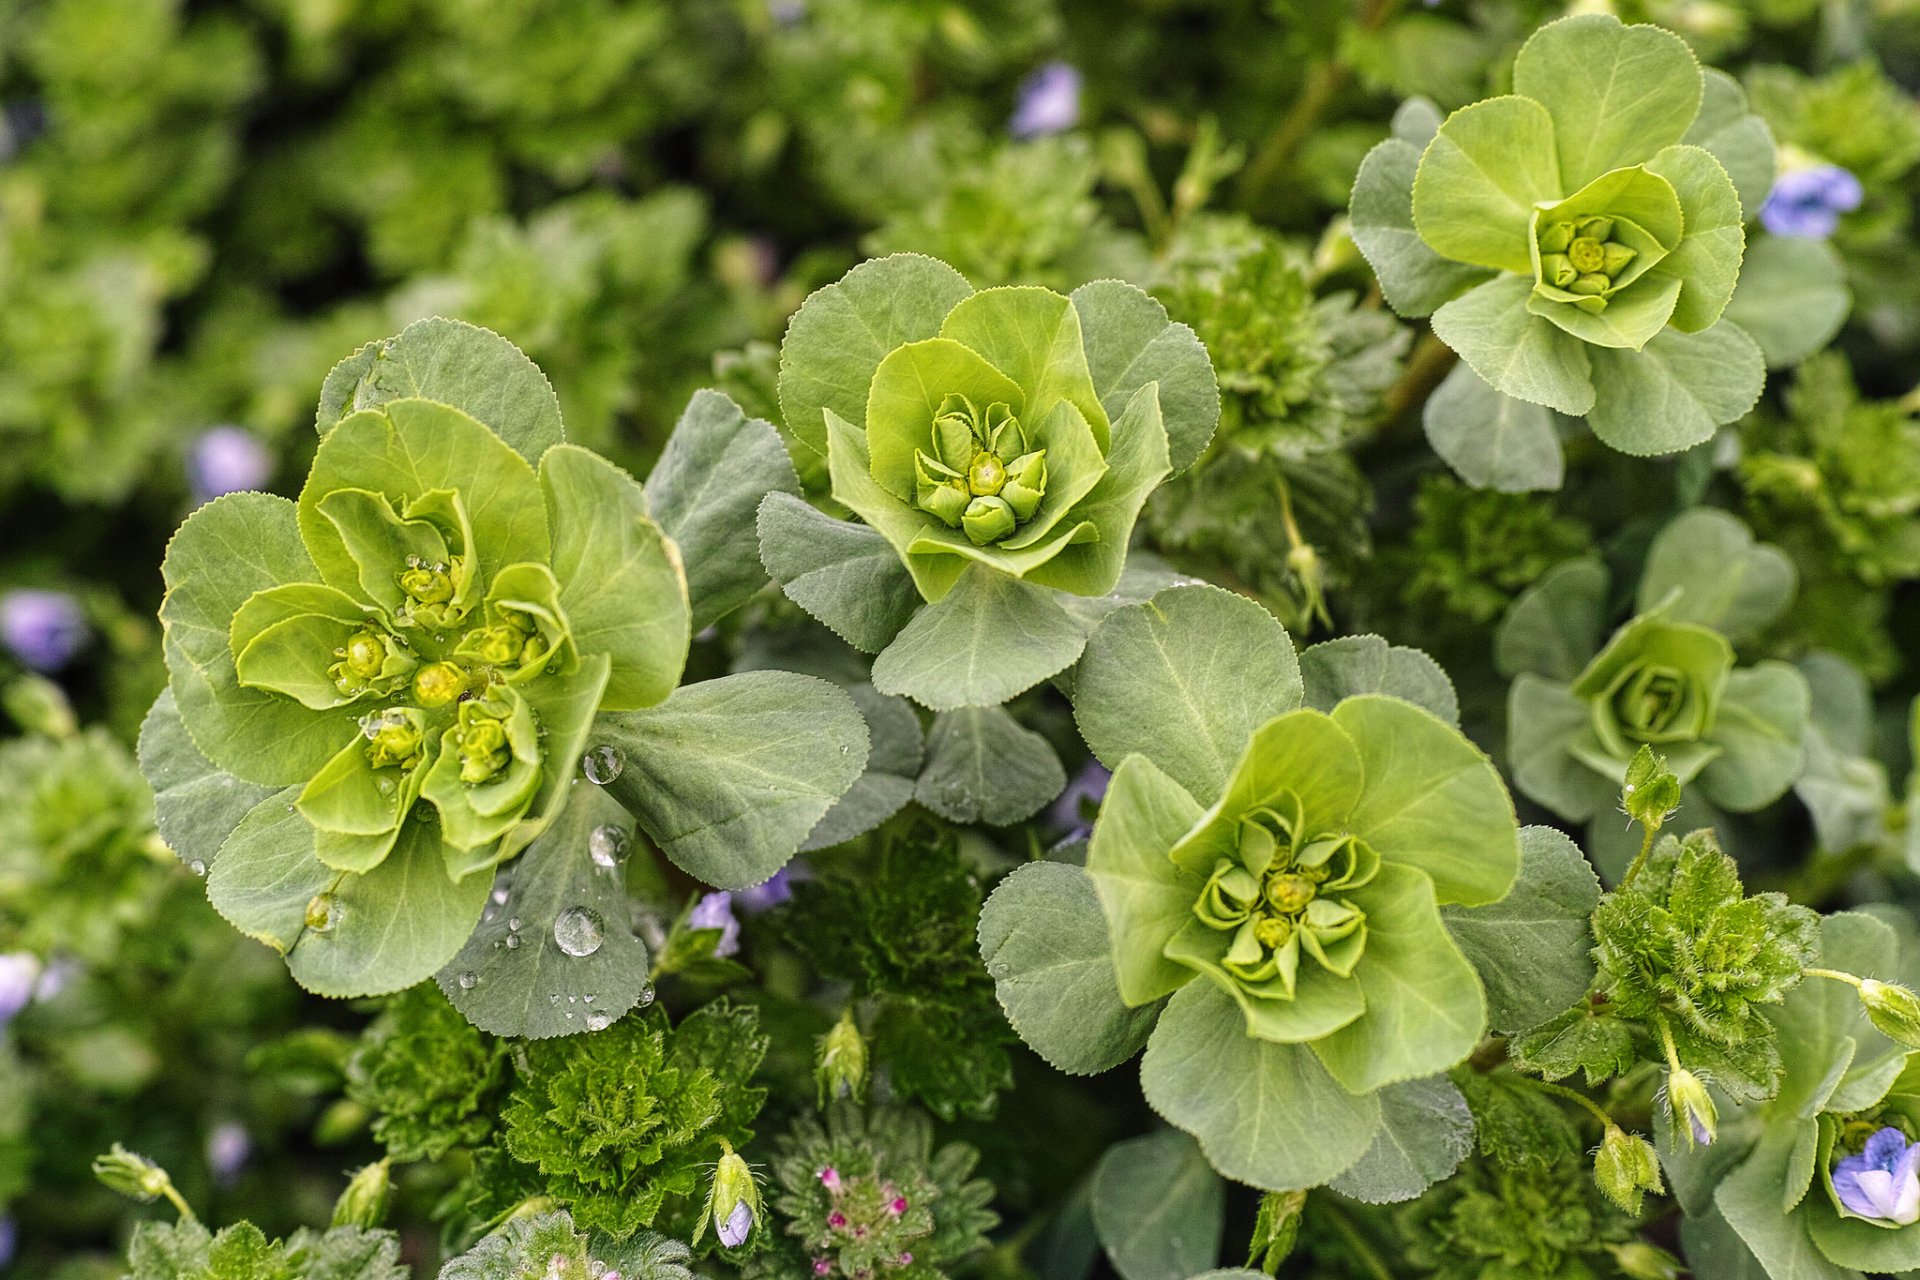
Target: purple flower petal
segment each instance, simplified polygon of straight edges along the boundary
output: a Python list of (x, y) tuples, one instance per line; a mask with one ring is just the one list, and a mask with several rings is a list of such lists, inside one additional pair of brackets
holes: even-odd
[(23, 951), (0, 954), (0, 1029), (4, 1028), (32, 1000), (41, 969), (40, 961), (33, 953)]
[(1835, 1167), (1831, 1178), (1838, 1198), (1848, 1211), (1862, 1217), (1879, 1219), (1907, 1226), (1920, 1218), (1920, 1144), (1910, 1144), (1900, 1130), (1888, 1126), (1874, 1133), (1861, 1153), (1841, 1159)]
[(1082, 76), (1070, 63), (1055, 61), (1043, 65), (1024, 79), (1018, 91), (1017, 105), (1008, 125), (1009, 133), (1015, 138), (1025, 140), (1063, 132), (1079, 123)]
[(43, 673), (55, 672), (68, 665), (89, 640), (90, 631), (78, 600), (64, 592), (23, 587), (0, 595), (0, 640), (24, 666)]
[(746, 1200), (737, 1203), (726, 1221), (718, 1226), (717, 1231), (720, 1240), (723, 1245), (730, 1248), (739, 1246), (745, 1241), (753, 1226), (753, 1213)]
[(1859, 180), (1847, 170), (1831, 165), (1787, 171), (1779, 176), (1760, 210), (1760, 221), (1774, 235), (1808, 238), (1827, 238), (1836, 231), (1841, 215), (1859, 208), (1864, 194)]
[(196, 498), (202, 502), (229, 493), (264, 488), (274, 472), (274, 456), (253, 434), (235, 426), (217, 426), (202, 433), (191, 446), (187, 459), (188, 478)]
[(749, 915), (756, 915), (789, 900), (792, 895), (792, 883), (806, 878), (802, 864), (790, 863), (761, 884), (733, 893), (735, 904)]
[(723, 959), (739, 952), (739, 925), (732, 911), (732, 894), (723, 890), (704, 895), (689, 915), (688, 926), (694, 929), (717, 929), (722, 932), (712, 954)]

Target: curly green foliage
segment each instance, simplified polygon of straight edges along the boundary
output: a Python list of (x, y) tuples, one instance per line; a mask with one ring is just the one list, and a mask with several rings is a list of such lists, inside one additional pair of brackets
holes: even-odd
[(1371, 578), (1378, 606), (1425, 620), (1446, 616), (1464, 628), (1485, 628), (1497, 620), (1525, 588), (1541, 578), (1549, 568), (1593, 548), (1593, 532), (1581, 521), (1560, 513), (1540, 496), (1471, 488), (1447, 473), (1434, 473), (1423, 477), (1413, 504), (1414, 522), (1405, 543), (1383, 553)]
[(642, 1233), (618, 1244), (579, 1232), (567, 1213), (559, 1212), (513, 1218), (459, 1257), (448, 1260), (437, 1280), (601, 1280), (615, 1271), (624, 1280), (692, 1280), (692, 1273), (686, 1267), (687, 1245), (652, 1233)]
[(920, 205), (897, 212), (862, 243), (869, 256), (914, 251), (945, 260), (982, 288), (1008, 284), (1036, 284), (1064, 290), (1098, 277), (1138, 277), (1146, 255), (1136, 238), (1111, 226), (1093, 192), (1100, 175), (1099, 163), (1083, 139), (1068, 137), (1003, 145), (974, 163), (952, 163), (941, 170), (942, 185)]
[(211, 1233), (197, 1221), (185, 1220), (177, 1223), (143, 1222), (136, 1228), (129, 1249), (126, 1280), (410, 1280), (411, 1270), (401, 1261), (398, 1237), (389, 1231), (337, 1226), (322, 1233), (303, 1229), (282, 1241), (269, 1239), (258, 1227), (244, 1221)]
[(1389, 312), (1359, 307), (1350, 293), (1317, 298), (1299, 257), (1275, 238), (1265, 237), (1224, 266), (1192, 270), (1158, 294), (1173, 317), (1194, 327), (1213, 359), (1222, 394), (1221, 439), (1245, 449), (1295, 457), (1330, 449), (1364, 434), (1382, 412), (1384, 391), (1396, 380), (1411, 335)]
[(571, 1212), (579, 1226), (623, 1239), (663, 1218), (691, 1220), (704, 1185), (703, 1171), (720, 1154), (722, 1141), (737, 1147), (747, 1143), (767, 1091), (750, 1083), (768, 1047), (755, 1009), (721, 1000), (693, 1012), (674, 1029), (658, 1007), (624, 1018), (603, 1032), (525, 1044), (525, 1063), (500, 1112), (504, 1145), (514, 1160), (537, 1169), (548, 1195)]
[(373, 1113), (373, 1134), (396, 1160), (437, 1159), (456, 1148), (480, 1146), (494, 1130), (496, 1103), (506, 1076), (506, 1044), (473, 1028), (432, 983), (423, 983), (389, 1000), (379, 1017), (367, 1029), (347, 1068), (347, 1096)]
[(883, 837), (865, 867), (843, 869), (795, 886), (793, 901), (780, 915), (784, 933), (823, 977), (851, 982), (858, 996), (875, 1004), (870, 1030), (872, 1062), (888, 1071), (896, 1091), (919, 1099), (943, 1119), (988, 1113), (998, 1092), (1012, 1084), (1008, 1047), (1013, 1039), (974, 941), (983, 896), (977, 878), (962, 861), (954, 837), (930, 825)]
[(870, 1113), (843, 1101), (828, 1110), (824, 1127), (813, 1116), (802, 1116), (777, 1141), (771, 1169), (779, 1188), (771, 1200), (785, 1227), (772, 1252), (757, 1259), (749, 1275), (775, 1278), (811, 1273), (833, 1277), (886, 1277), (890, 1280), (943, 1280), (945, 1268), (982, 1251), (998, 1218), (987, 1206), (994, 1196), (991, 1183), (970, 1177), (978, 1157), (973, 1148), (954, 1142), (934, 1150), (931, 1125), (920, 1111), (881, 1106)]
[(1592, 919), (1597, 974), (1594, 997), (1514, 1042), (1519, 1062), (1555, 1080), (1583, 1069), (1590, 1083), (1625, 1070), (1643, 1050), (1663, 1062), (1669, 1035), (1680, 1062), (1741, 1100), (1771, 1096), (1782, 1072), (1776, 1029), (1760, 1010), (1780, 1003), (1819, 954), (1818, 915), (1774, 893), (1745, 896), (1736, 863), (1720, 849), (1710, 830), (1661, 839), (1631, 883), (1605, 896)]
[(1621, 1274), (1609, 1250), (1634, 1238), (1635, 1221), (1605, 1199), (1595, 1186), (1580, 1154), (1560, 1153), (1545, 1172), (1508, 1166), (1482, 1157), (1469, 1160), (1456, 1175), (1395, 1214), (1407, 1244), (1406, 1259), (1432, 1280), (1528, 1280), (1549, 1275), (1559, 1280), (1596, 1280)]
[(172, 859), (156, 862), (152, 796), (125, 746), (100, 729), (65, 739), (30, 737), (0, 745), (0, 938), (47, 955), (56, 950), (104, 962), (117, 958), (122, 939), (152, 921), (167, 896), (164, 886), (175, 878)]
[[(1297, 459), (1217, 448), (1198, 465), (1163, 484), (1149, 501), (1142, 518), (1151, 544), (1186, 571), (1231, 584), (1262, 599), (1296, 634), (1311, 629), (1317, 599), (1337, 592), (1358, 576), (1374, 554), (1368, 516), (1373, 505), (1373, 488), (1350, 455), (1337, 449)], [(1312, 550), (1304, 562), (1276, 504), (1284, 488), (1302, 543)]]

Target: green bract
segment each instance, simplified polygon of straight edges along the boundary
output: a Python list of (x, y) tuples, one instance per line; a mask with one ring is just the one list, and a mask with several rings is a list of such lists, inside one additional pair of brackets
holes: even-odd
[(902, 254), (867, 262), (810, 298), (793, 319), (781, 351), (779, 393), (792, 436), (827, 459), (833, 499), (865, 522), (854, 526), (787, 498), (761, 509), (762, 559), (791, 597), (853, 644), (879, 654), (875, 686), (939, 708), (999, 703), (1071, 663), (1086, 634), (1057, 597), (1105, 596), (1120, 585), (1133, 526), (1148, 495), (1169, 473), (1197, 458), (1219, 417), (1218, 395), (1205, 351), (1188, 327), (1171, 323), (1160, 304), (1128, 284), (1103, 280), (1064, 296), (1043, 288), (1011, 287), (975, 291), (957, 271), (931, 258)]
[[(1507, 488), (1557, 487), (1551, 417), (1533, 405), (1583, 418), (1610, 446), (1633, 454), (1660, 454), (1690, 447), (1753, 406), (1765, 376), (1761, 350), (1724, 315), (1738, 279), (1744, 246), (1743, 207), (1764, 195), (1771, 176), (1771, 151), (1737, 84), (1719, 72), (1704, 72), (1681, 38), (1652, 26), (1626, 26), (1610, 15), (1587, 14), (1546, 25), (1525, 44), (1513, 68), (1514, 93), (1465, 106), (1434, 128), (1405, 119), (1363, 164), (1352, 195), (1354, 234), (1394, 308), (1407, 315), (1431, 315), (1434, 332), (1466, 362), (1429, 409), (1428, 427), (1437, 447), (1473, 482)], [(1526, 403), (1501, 410), (1502, 397)]]
[(1597, 559), (1579, 559), (1556, 568), (1516, 601), (1496, 636), (1496, 656), (1502, 670), (1515, 677), (1509, 697), (1509, 738), (1516, 784), (1525, 794), (1569, 820), (1584, 822), (1614, 807), (1633, 755), (1645, 744), (1659, 754), (1684, 788), (1725, 811), (1749, 811), (1774, 801), (1791, 786), (1805, 764), (1802, 740), (1811, 698), (1804, 675), (1777, 660), (1737, 667), (1733, 644), (1759, 631), (1783, 610), (1794, 592), (1794, 571), (1776, 548), (1755, 542), (1743, 524), (1726, 513), (1701, 508), (1674, 519), (1653, 543), (1637, 596), (1639, 612), (1602, 645), (1599, 639), (1610, 576)]
[[(738, 602), (711, 521), (743, 518), (771, 488), (794, 488), (790, 467), (765, 479), (752, 454), (779, 441), (719, 397), (697, 397), (647, 491), (610, 462), (562, 440), (558, 408), (540, 372), (506, 341), (471, 327), (430, 320), (354, 356), (329, 377), (319, 420), (322, 437), (297, 504), (257, 492), (225, 496), (194, 512), (168, 547), (162, 615), (170, 687), (149, 722), (148, 767), (168, 793), (181, 775), (220, 778), (250, 806), (201, 805), (173, 825), (181, 854), (209, 864), (212, 901), (244, 931), (288, 953), (296, 976), (322, 993), (357, 994), (393, 989), (426, 977), (457, 952), (482, 912), (495, 866), (525, 850), (559, 815), (597, 722), (597, 751), (655, 780), (648, 795), (692, 796), (730, 769), (752, 771), (752, 784), (705, 808), (708, 849), (654, 799), (631, 801), (663, 848), (715, 883), (751, 883), (773, 872), (858, 771), (852, 738), (865, 738), (850, 702), (822, 682), (762, 673), (676, 692), (698, 606), (710, 613)], [(790, 702), (841, 748), (789, 774), (765, 755), (800, 756), (799, 744), (770, 734), (747, 686), (796, 679)], [(733, 852), (726, 824), (773, 807), (781, 812), (752, 848)], [(690, 575), (666, 524), (700, 555)], [(724, 478), (688, 482), (724, 460)], [(614, 782), (618, 762), (594, 781)]]
[[(1443, 923), (1441, 905), (1481, 906), (1505, 896), (1519, 871), (1519, 839), (1511, 799), (1489, 760), (1442, 717), (1406, 698), (1431, 696), (1389, 652), (1346, 641), (1297, 663), (1285, 632), (1257, 606), (1207, 586), (1165, 590), (1146, 604), (1115, 610), (1096, 632), (1075, 676), (1076, 716), (1091, 747), (1115, 771), (1086, 857), (1093, 893), (997, 894), (981, 924), (983, 949), (1020, 1033), (1069, 1069), (1098, 1069), (1130, 1054), (1144, 1032), (1125, 1011), (1166, 1003), (1142, 1061), (1145, 1094), (1161, 1115), (1195, 1135), (1216, 1167), (1228, 1176), (1278, 1190), (1321, 1185), (1354, 1166), (1387, 1124), (1423, 1113), (1420, 1102), (1386, 1106), (1394, 1090), (1459, 1064), (1487, 1032), (1487, 1000), (1479, 977)], [(1113, 988), (1087, 962), (1104, 916)], [(1176, 684), (1147, 657), (1156, 652), (1189, 676)], [(1052, 980), (1052, 1002), (1034, 985)], [(1087, 914), (1094, 931), (1066, 918)]]

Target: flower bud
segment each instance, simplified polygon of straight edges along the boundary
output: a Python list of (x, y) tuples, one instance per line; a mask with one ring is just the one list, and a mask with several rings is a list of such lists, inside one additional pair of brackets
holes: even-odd
[(1567, 255), (1557, 254), (1543, 254), (1541, 260), (1541, 277), (1546, 283), (1563, 289), (1568, 287), (1580, 274)]
[(1876, 1028), (1891, 1039), (1909, 1048), (1920, 1049), (1920, 996), (1904, 985), (1887, 983), (1867, 977), (1860, 982), (1859, 996), (1868, 1018)]
[(1000, 493), (1008, 478), (1007, 468), (998, 455), (984, 450), (975, 455), (967, 473), (968, 488), (973, 496), (994, 496)]
[(368, 741), (367, 750), (368, 759), (375, 768), (395, 767), (410, 768), (419, 762), (424, 742), (424, 734), (415, 712), (412, 716), (402, 709), (392, 709), (363, 718), (361, 722), (362, 731)]
[(716, 1165), (705, 1209), (693, 1237), (695, 1244), (699, 1241), (709, 1221), (713, 1222), (720, 1244), (726, 1248), (735, 1248), (744, 1243), (753, 1232), (761, 1210), (759, 1193), (750, 1168), (722, 1139), (723, 1153)]
[(1675, 1132), (1685, 1137), (1690, 1147), (1711, 1145), (1717, 1133), (1717, 1111), (1704, 1083), (1690, 1070), (1681, 1068), (1671, 1072), (1667, 1083), (1668, 1105)]
[(1612, 287), (1612, 282), (1606, 275), (1596, 272), (1579, 275), (1567, 288), (1569, 292), (1586, 296), (1599, 296)]
[(72, 737), (78, 732), (78, 719), (65, 693), (55, 682), (37, 674), (26, 674), (8, 683), (0, 697), (8, 715), (26, 733), (61, 739)]
[(431, 664), (419, 670), (414, 679), (414, 692), (416, 700), (423, 707), (440, 707), (455, 701), (467, 688), (467, 675), (465, 670), (455, 663), (444, 661)]
[(385, 1219), (392, 1186), (389, 1160), (382, 1159), (355, 1172), (334, 1208), (331, 1225), (335, 1227), (352, 1226), (377, 1229)]
[(1023, 521), (1033, 516), (1045, 494), (1048, 478), (1045, 449), (1041, 449), (1021, 455), (1008, 465), (1006, 485), (998, 493), (1012, 508), (1016, 517)]
[(95, 1177), (110, 1189), (144, 1203), (149, 1203), (172, 1190), (172, 1182), (166, 1171), (150, 1160), (115, 1143), (109, 1153), (96, 1157), (91, 1168)]
[(831, 1030), (821, 1039), (819, 1058), (815, 1071), (820, 1103), (824, 1107), (830, 1099), (848, 1097), (858, 1100), (864, 1097), (867, 1069), (867, 1048), (849, 1007)]
[(999, 497), (975, 497), (969, 504), (962, 519), (962, 527), (970, 541), (977, 545), (986, 545), (1001, 540), (1013, 532), (1017, 524), (1015, 513), (1007, 501)]
[(1638, 822), (1648, 831), (1657, 832), (1678, 807), (1681, 799), (1681, 788), (1676, 776), (1668, 770), (1665, 757), (1656, 754), (1650, 746), (1643, 743), (1629, 763), (1622, 792), (1621, 809), (1630, 819)]
[(1671, 1254), (1643, 1240), (1635, 1240), (1626, 1243), (1607, 1245), (1621, 1273), (1630, 1280), (1678, 1280), (1687, 1273), (1686, 1268)]
[(1655, 1151), (1645, 1138), (1637, 1134), (1628, 1134), (1618, 1126), (1609, 1124), (1595, 1156), (1593, 1174), (1596, 1184), (1605, 1195), (1627, 1213), (1638, 1215), (1646, 1192), (1662, 1192), (1663, 1186)]
[(1610, 277), (1615, 276), (1627, 266), (1637, 255), (1636, 251), (1624, 245), (1613, 243), (1609, 243), (1603, 246), (1603, 260), (1602, 271)]
[(1565, 255), (1574, 237), (1574, 229), (1571, 223), (1561, 222), (1544, 228), (1539, 234), (1538, 243), (1543, 254)]

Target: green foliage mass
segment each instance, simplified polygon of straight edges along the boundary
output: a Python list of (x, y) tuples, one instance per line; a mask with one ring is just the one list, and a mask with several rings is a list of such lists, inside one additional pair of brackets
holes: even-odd
[(347, 1095), (374, 1114), (372, 1133), (397, 1161), (436, 1159), (457, 1148), (477, 1147), (493, 1132), (506, 1075), (506, 1045), (473, 1027), (431, 984), (423, 984), (393, 998), (364, 1033), (346, 1071)]

